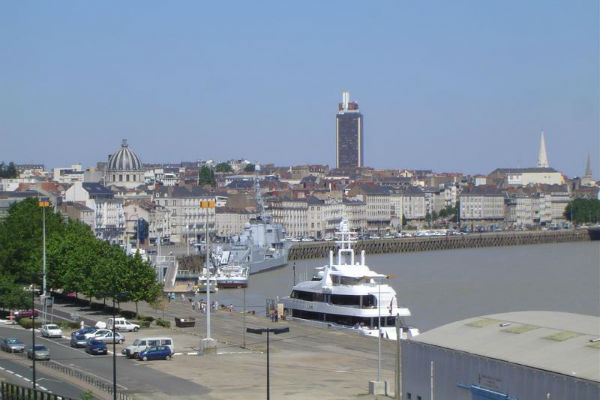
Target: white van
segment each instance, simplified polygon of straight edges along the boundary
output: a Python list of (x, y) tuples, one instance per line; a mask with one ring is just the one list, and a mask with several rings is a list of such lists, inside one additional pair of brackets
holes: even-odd
[(154, 346), (168, 346), (173, 354), (174, 350), (174, 343), (172, 338), (164, 337), (150, 337), (148, 338), (141, 338), (135, 339), (131, 345), (126, 347), (122, 352), (124, 354), (129, 358), (136, 358), (139, 352), (149, 347)]
[[(140, 326), (136, 324), (134, 324), (130, 322), (124, 318), (114, 318), (115, 329), (121, 331), (131, 331), (136, 332), (139, 330)], [(109, 318), (107, 321), (106, 325), (106, 329), (111, 329), (112, 331), (113, 325), (113, 318)]]

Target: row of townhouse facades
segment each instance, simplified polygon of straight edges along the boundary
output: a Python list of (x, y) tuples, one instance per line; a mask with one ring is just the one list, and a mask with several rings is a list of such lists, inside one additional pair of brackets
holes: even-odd
[(462, 225), (473, 230), (485, 230), (497, 228), (533, 228), (542, 226), (560, 226), (566, 224), (565, 210), (571, 199), (567, 185), (532, 185), (530, 186), (501, 190), (493, 186), (477, 186), (464, 191), (460, 196), (460, 220)]

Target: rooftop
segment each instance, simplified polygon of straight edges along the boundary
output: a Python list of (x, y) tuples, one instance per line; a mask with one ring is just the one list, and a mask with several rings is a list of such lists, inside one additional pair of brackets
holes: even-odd
[(562, 312), (542, 311), (524, 311), (489, 315), (471, 318), (451, 323), (424, 333), (411, 340), (417, 342), (443, 347), (532, 367), (574, 377), (600, 382), (600, 341), (590, 342), (600, 337), (600, 317)]

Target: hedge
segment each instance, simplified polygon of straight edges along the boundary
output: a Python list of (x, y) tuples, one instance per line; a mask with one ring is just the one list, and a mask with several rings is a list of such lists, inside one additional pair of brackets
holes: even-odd
[(159, 326), (167, 328), (170, 328), (171, 322), (167, 320), (161, 319), (163, 318), (160, 318), (156, 319), (156, 324)]
[[(22, 326), (23, 328), (27, 329), (31, 329), (32, 325), (32, 319), (30, 318), (21, 318), (18, 320), (18, 324)], [(35, 322), (35, 328), (37, 329), (41, 327), (42, 323), (37, 320)]]

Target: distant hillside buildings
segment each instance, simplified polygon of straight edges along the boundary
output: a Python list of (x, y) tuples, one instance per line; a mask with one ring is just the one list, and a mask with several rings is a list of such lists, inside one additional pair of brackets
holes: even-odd
[[(98, 237), (119, 244), (135, 243), (140, 220), (147, 222), (149, 243), (195, 243), (204, 240), (206, 228), (212, 237), (228, 237), (239, 233), (257, 213), (253, 180), (258, 179), (267, 212), (271, 214), (274, 222), (283, 224), (288, 236), (326, 238), (333, 235), (342, 219), (348, 219), (351, 230), (378, 235), (397, 232), (404, 229), (441, 228), (484, 230), (505, 228), (528, 229), (566, 225), (565, 208), (573, 198), (598, 198), (598, 187), (592, 176), (589, 155), (583, 177), (570, 179), (549, 166), (544, 135), (540, 139), (537, 167), (528, 168), (497, 168), (488, 175), (467, 176), (460, 173), (439, 173), (429, 170), (377, 170), (363, 166), (362, 117), (356, 104), (344, 93), (337, 117), (337, 169), (330, 169), (325, 165), (286, 166), (262, 165), (260, 175), (243, 171), (250, 162), (246, 160), (230, 160), (231, 172), (215, 172), (216, 187), (197, 186), (197, 177), (201, 167), (215, 168), (215, 161), (203, 161), (145, 165), (125, 140), (117, 150), (95, 168), (85, 169), (79, 164), (47, 171), (39, 164), (16, 166), (19, 178), (0, 179), (0, 218), (11, 204), (29, 197), (45, 197), (66, 215), (88, 224)], [(216, 208), (201, 208), (201, 202), (216, 201)]]

